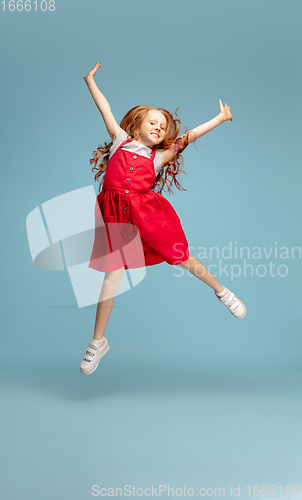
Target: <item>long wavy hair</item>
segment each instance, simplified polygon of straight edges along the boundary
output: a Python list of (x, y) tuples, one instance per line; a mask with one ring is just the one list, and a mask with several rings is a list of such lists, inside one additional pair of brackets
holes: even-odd
[[(127, 134), (129, 140), (136, 140), (142, 122), (147, 115), (149, 111), (155, 109), (161, 112), (166, 118), (167, 124), (165, 136), (162, 142), (153, 148), (164, 150), (170, 148), (175, 142), (175, 154), (173, 160), (164, 165), (158, 174), (151, 190), (161, 193), (166, 186), (170, 195), (174, 193), (171, 188), (173, 182), (178, 189), (186, 191), (181, 185), (177, 178), (180, 173), (187, 173), (183, 170), (180, 170), (183, 160), (181, 153), (191, 141), (189, 139), (189, 132), (186, 128), (186, 133), (181, 137), (177, 139), (181, 127), (181, 123), (177, 113), (178, 107), (173, 114), (163, 108), (155, 108), (144, 105), (138, 105), (129, 110), (120, 122), (120, 126)], [(110, 149), (114, 141), (109, 142), (105, 142), (104, 146), (100, 145), (97, 147), (97, 151), (93, 151), (94, 157), (90, 160), (90, 164), (94, 163), (92, 172), (96, 171), (95, 176), (95, 181), (99, 180), (99, 193), (103, 184), (106, 170), (109, 159)], [(97, 166), (97, 164), (101, 156), (102, 158)]]

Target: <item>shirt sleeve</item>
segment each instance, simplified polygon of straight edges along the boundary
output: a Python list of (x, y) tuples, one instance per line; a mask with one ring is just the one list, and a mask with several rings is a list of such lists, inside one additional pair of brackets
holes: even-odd
[(128, 136), (126, 132), (122, 129), (117, 136), (110, 149), (109, 158), (110, 159), (111, 157), (122, 143), (123, 142), (127, 139)]
[(162, 167), (161, 168), (161, 163), (164, 151), (165, 150), (157, 150), (154, 159), (154, 170), (156, 175), (158, 175)]

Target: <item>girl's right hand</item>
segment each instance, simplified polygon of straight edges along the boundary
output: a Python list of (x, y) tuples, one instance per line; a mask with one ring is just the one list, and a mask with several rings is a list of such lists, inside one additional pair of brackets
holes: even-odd
[(90, 80), (88, 79), (93, 79), (94, 76), (98, 68), (102, 66), (101, 65), (98, 61), (97, 63), (94, 67), (88, 74), (84, 79), (86, 83)]

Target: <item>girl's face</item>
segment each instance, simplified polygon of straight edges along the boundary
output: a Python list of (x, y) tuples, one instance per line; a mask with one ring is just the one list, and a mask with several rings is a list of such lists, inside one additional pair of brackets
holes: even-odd
[(147, 146), (151, 148), (161, 143), (164, 138), (166, 133), (167, 121), (164, 115), (158, 110), (154, 109), (149, 111), (147, 115), (142, 122), (136, 140)]

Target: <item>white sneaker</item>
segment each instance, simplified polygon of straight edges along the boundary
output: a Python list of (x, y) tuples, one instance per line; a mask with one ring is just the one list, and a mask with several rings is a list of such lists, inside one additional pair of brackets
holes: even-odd
[(109, 349), (109, 345), (107, 340), (104, 336), (104, 341), (102, 345), (98, 348), (91, 342), (87, 345), (86, 352), (80, 366), (80, 371), (84, 374), (91, 374), (97, 369), (100, 359), (106, 354)]
[(224, 295), (220, 296), (214, 291), (215, 294), (222, 303), (227, 306), (230, 312), (236, 317), (240, 319), (244, 318), (246, 314), (246, 308), (244, 304), (234, 295), (234, 293), (229, 290), (225, 287), (224, 286), (224, 290), (221, 293)]

